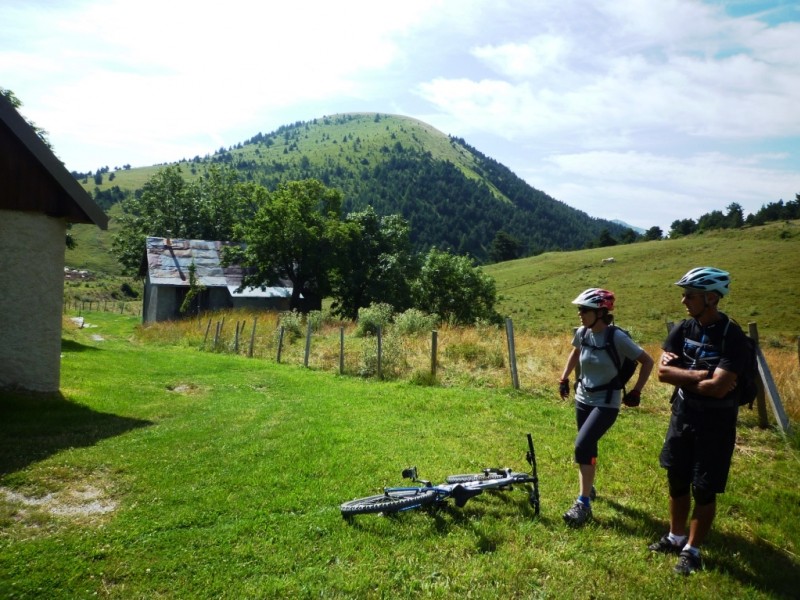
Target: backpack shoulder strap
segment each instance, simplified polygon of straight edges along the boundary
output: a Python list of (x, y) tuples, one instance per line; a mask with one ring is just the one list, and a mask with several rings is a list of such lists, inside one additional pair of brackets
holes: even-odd
[(721, 348), (721, 354), (724, 354), (728, 333), (732, 321), (729, 317), (728, 320), (723, 331), (722, 337)]
[(614, 335), (617, 327), (611, 324), (608, 328), (608, 332), (606, 342), (606, 347), (615, 366), (618, 372), (620, 371), (621, 367), (621, 361), (618, 352), (614, 343)]

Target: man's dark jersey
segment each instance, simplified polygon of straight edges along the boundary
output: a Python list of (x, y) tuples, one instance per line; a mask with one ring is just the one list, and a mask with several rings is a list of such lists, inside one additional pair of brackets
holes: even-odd
[[(693, 370), (702, 370), (712, 374), (717, 367), (738, 374), (742, 373), (746, 367), (747, 356), (745, 335), (739, 326), (724, 314), (720, 312), (721, 320), (704, 327), (694, 319), (687, 319), (675, 326), (665, 340), (663, 347), (665, 351), (673, 353), (679, 357), (676, 366)], [(697, 411), (713, 409), (738, 409), (738, 399), (739, 391), (735, 388), (721, 399), (701, 395), (678, 388), (673, 398), (673, 412), (680, 412), (686, 409)]]

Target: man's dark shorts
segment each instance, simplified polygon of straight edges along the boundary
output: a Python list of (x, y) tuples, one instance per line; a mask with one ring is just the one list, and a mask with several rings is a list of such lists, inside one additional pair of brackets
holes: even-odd
[(687, 414), (677, 415), (673, 414), (660, 456), (661, 466), (683, 481), (690, 482), (697, 488), (711, 493), (722, 493), (725, 489), (736, 439), (736, 428), (737, 410), (724, 409), (722, 410), (692, 411)]

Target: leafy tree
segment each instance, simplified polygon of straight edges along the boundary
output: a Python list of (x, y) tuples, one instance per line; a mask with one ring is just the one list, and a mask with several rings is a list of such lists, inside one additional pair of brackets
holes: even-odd
[(727, 228), (741, 228), (745, 223), (743, 208), (739, 203), (732, 203), (726, 208), (727, 212), (725, 220)]
[(494, 279), (487, 275), (478, 267), (474, 267), (468, 257), (458, 256), (432, 248), (423, 259), (419, 277), (413, 284), (415, 307), (428, 313), (440, 315), (444, 321), (461, 324), (470, 324), (479, 319), (498, 321), (499, 317), (494, 309), (497, 297)]
[(252, 202), (256, 207), (254, 216), (237, 224), (235, 228), (238, 240), (244, 242), (244, 247), (233, 249), (227, 253), (226, 260), (239, 263), (247, 270), (242, 285), (255, 287), (281, 279), (291, 280), (293, 291), (290, 307), (304, 313), (321, 308), (321, 299), (331, 292), (329, 274), (338, 267), (353, 229), (341, 220), (342, 195), (340, 191), (327, 188), (317, 179), (281, 183), (272, 194), (260, 186), (252, 186)]
[(657, 226), (653, 226), (644, 233), (644, 239), (648, 241), (659, 240), (663, 239), (663, 230)]
[(121, 206), (123, 213), (119, 219), (121, 226), (118, 233), (112, 238), (112, 251), (127, 273), (136, 273), (144, 256), (146, 237), (150, 236), (173, 237), (189, 237), (191, 217), (194, 208), (188, 198), (187, 187), (179, 166), (168, 166), (160, 171), (144, 184), (141, 193), (122, 202)]
[(760, 225), (769, 221), (788, 220), (796, 219), (800, 218), (800, 194), (796, 194), (796, 199), (785, 203), (781, 200), (766, 205), (762, 205), (761, 209), (754, 214), (747, 215), (746, 223), (753, 225)]
[(597, 247), (608, 247), (617, 245), (617, 240), (613, 238), (608, 230), (604, 228), (600, 233), (597, 242)]
[(152, 236), (229, 241), (235, 239), (233, 229), (235, 223), (244, 218), (254, 209), (247, 203), (248, 189), (247, 184), (238, 183), (238, 174), (227, 167), (211, 166), (205, 175), (192, 184), (185, 182), (180, 165), (171, 165), (161, 170), (145, 183), (140, 193), (121, 201), (120, 231), (112, 238), (112, 250), (127, 273), (135, 273), (138, 269), (144, 253), (146, 237)]
[(250, 200), (252, 195), (251, 184), (240, 183), (238, 172), (230, 167), (212, 165), (205, 174), (189, 186), (189, 194), (192, 198), (197, 211), (193, 234), (197, 239), (235, 241), (234, 234), (235, 224), (250, 217), (256, 210)]
[(697, 230), (702, 232), (714, 229), (720, 229), (727, 228), (727, 221), (725, 215), (719, 210), (715, 210), (702, 216), (698, 219), (697, 226)]
[(671, 224), (670, 235), (671, 238), (675, 238), (694, 233), (697, 229), (697, 223), (693, 220), (689, 218), (681, 220), (676, 220)]
[(630, 244), (636, 242), (640, 236), (631, 228), (627, 228), (620, 236), (619, 241), (622, 244)]
[(77, 247), (77, 243), (72, 234), (70, 230), (72, 229), (73, 223), (67, 223), (66, 241), (66, 245), (67, 249), (74, 249)]
[(512, 260), (520, 257), (522, 250), (522, 243), (515, 237), (500, 229), (496, 234), (491, 244), (489, 251), (489, 257), (494, 263)]
[(374, 304), (384, 303), (392, 305), (396, 311), (401, 312), (411, 307), (411, 282), (416, 276), (416, 261), (411, 248), (409, 223), (399, 215), (379, 217), (369, 205), (365, 211), (347, 214), (345, 222), (353, 226), (345, 245), (343, 259), (331, 275), (333, 304), (332, 308), (338, 315), (352, 319), (357, 318), (359, 309)]

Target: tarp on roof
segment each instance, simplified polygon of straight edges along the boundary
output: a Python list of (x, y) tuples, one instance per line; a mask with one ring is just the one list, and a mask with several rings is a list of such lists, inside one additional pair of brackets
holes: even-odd
[(234, 297), (262, 297), (266, 298), (291, 297), (292, 289), (290, 285), (281, 285), (250, 288), (240, 293), (234, 293), (241, 285), (244, 270), (238, 265), (222, 266), (222, 257), (225, 247), (234, 244), (218, 241), (192, 240), (157, 237), (148, 237), (146, 241), (146, 263), (150, 285), (190, 286), (190, 269), (194, 268), (195, 285), (207, 287), (226, 287)]

